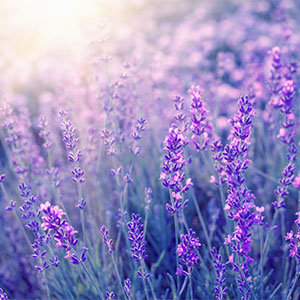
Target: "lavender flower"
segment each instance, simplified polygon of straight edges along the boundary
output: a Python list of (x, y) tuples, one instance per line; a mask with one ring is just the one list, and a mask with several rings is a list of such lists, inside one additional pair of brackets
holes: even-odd
[[(61, 127), (63, 131), (63, 139), (65, 143), (66, 148), (69, 152), (68, 153), (68, 161), (76, 166), (72, 169), (73, 178), (72, 176), (73, 181), (77, 183), (78, 198), (78, 203), (76, 207), (82, 210), (86, 207), (86, 202), (82, 196), (82, 191), (81, 184), (85, 182), (84, 171), (80, 167), (80, 161), (83, 155), (80, 149), (78, 149), (79, 139), (76, 133), (76, 129), (73, 126), (65, 111), (61, 110), (59, 113), (59, 116), (62, 120)], [(81, 219), (84, 234), (84, 238), (86, 237), (84, 219), (83, 221), (83, 216), (81, 213)]]
[[(281, 56), (281, 51), (279, 47), (278, 46), (274, 46), (271, 51), (267, 52), (272, 56), (272, 67), (273, 69), (271, 71), (271, 80), (276, 81), (274, 80), (278, 81), (281, 77), (281, 73), (280, 75), (282, 65)], [(277, 88), (276, 91), (277, 93)]]
[(235, 229), (233, 233), (233, 238), (230, 234), (225, 240), (225, 244), (229, 244), (233, 252), (244, 258), (241, 269), (234, 263), (233, 258), (230, 260), (235, 270), (239, 275), (238, 285), (245, 299), (248, 299), (250, 292), (244, 280), (243, 272), (246, 278), (250, 278), (248, 264), (254, 260), (247, 255), (251, 251), (252, 235), (251, 230), (254, 224), (262, 224), (263, 219), (260, 214), (265, 210), (257, 207), (252, 203), (255, 197), (246, 187), (244, 183), (244, 173), (247, 169), (250, 161), (247, 157), (247, 153), (252, 123), (251, 119), (254, 115), (253, 105), (247, 97), (239, 99), (239, 108), (238, 112), (231, 121), (233, 128), (231, 136), (231, 143), (225, 146), (223, 154), (225, 165), (226, 180), (228, 187), (228, 195), (226, 201), (225, 209), (229, 211), (228, 217), (235, 222)]
[(219, 175), (219, 182), (217, 182), (216, 178), (213, 176), (211, 176), (211, 182), (217, 185), (221, 184), (224, 184), (226, 180), (225, 179), (225, 175), (226, 175), (225, 171), (225, 167), (223, 163), (223, 146), (221, 141), (219, 140), (215, 140), (211, 143), (210, 148), (210, 150), (213, 154), (212, 158), (215, 162), (214, 166)]
[(15, 172), (20, 180), (24, 180), (24, 179), (28, 174), (28, 166), (26, 165), (25, 144), (26, 143), (25, 139), (24, 128), (22, 127), (18, 127), (17, 117), (14, 113), (12, 108), (9, 104), (5, 103), (1, 106), (1, 125), (5, 135), (5, 142), (8, 146), (10, 151), (11, 157), (11, 162), (13, 166)]
[(295, 168), (295, 164), (297, 149), (294, 138), (295, 132), (293, 128), (294, 126), (294, 120), (293, 107), (292, 109), (294, 90), (294, 85), (293, 81), (286, 81), (281, 91), (281, 101), (280, 110), (284, 117), (284, 121), (280, 130), (278, 137), (280, 137), (282, 143), (288, 145), (288, 151), (287, 155), (288, 163), (282, 173), (283, 177), (279, 180), (280, 184), (274, 192), (278, 195), (277, 200), (273, 204), (276, 208), (285, 207), (285, 199), (289, 193), (287, 187), (292, 184), (295, 178), (294, 172)]
[(61, 127), (63, 131), (63, 141), (65, 142), (66, 148), (67, 150), (71, 151), (75, 149), (79, 142), (79, 139), (76, 133), (76, 129), (73, 126), (70, 119), (67, 118), (67, 113), (63, 110), (62, 109), (59, 113), (59, 116), (62, 120)]
[(39, 136), (44, 139), (43, 147), (46, 149), (48, 149), (52, 147), (52, 143), (49, 138), (50, 130), (49, 132), (48, 126), (48, 122), (46, 116), (42, 115), (41, 115), (39, 119), (39, 123), (38, 127), (42, 130), (39, 132)]
[[(76, 130), (72, 124), (70, 118), (69, 120), (67, 113), (62, 110), (59, 112), (59, 116), (62, 120), (61, 126), (63, 133), (63, 140), (65, 143), (66, 148), (69, 152), (68, 154), (68, 158), (69, 162), (77, 164), (80, 160), (82, 157), (82, 153), (80, 149), (77, 149), (79, 144), (79, 138), (77, 135)], [(84, 175), (82, 174), (79, 176), (81, 177)]]
[(141, 118), (140, 119), (139, 118), (135, 127), (135, 130), (132, 131), (131, 136), (134, 140), (140, 140), (142, 138), (141, 133), (146, 129), (145, 126), (147, 123), (147, 121), (145, 119)]
[(105, 127), (102, 131), (101, 137), (104, 141), (104, 144), (107, 148), (107, 155), (110, 156), (115, 156), (116, 154), (116, 150), (114, 146), (116, 139), (116, 138), (113, 134), (113, 132), (106, 128)]
[[(53, 236), (56, 242), (56, 246), (59, 248), (64, 248), (66, 252), (65, 258), (69, 258), (73, 264), (79, 264), (80, 260), (76, 254), (72, 254), (71, 251), (78, 242), (74, 235), (78, 232), (64, 219), (62, 219), (62, 216), (65, 215), (65, 212), (57, 206), (52, 206), (48, 200), (45, 204), (41, 204), (40, 211), (45, 215), (41, 217), (43, 221), (42, 226), (45, 231), (49, 234), (53, 231)], [(82, 253), (82, 257), (84, 260), (87, 248), (83, 248)]]
[[(191, 105), (191, 124), (190, 128), (192, 133), (191, 141), (197, 151), (204, 150), (208, 145), (210, 141), (210, 137), (211, 125), (207, 120), (207, 111), (204, 106), (201, 94), (203, 90), (198, 86), (193, 86), (188, 90), (191, 95), (192, 104)], [(202, 136), (202, 141), (201, 139)]]
[(126, 279), (124, 282), (124, 290), (128, 298), (130, 298), (132, 290), (131, 282), (130, 279)]
[(115, 299), (115, 295), (114, 292), (111, 292), (107, 291), (106, 294), (106, 298), (107, 296), (106, 300), (111, 300)]
[[(199, 260), (199, 258), (196, 252), (196, 249), (200, 248), (201, 245), (198, 237), (194, 237), (196, 236), (195, 232), (191, 229), (190, 228), (188, 234), (181, 234), (181, 242), (178, 246), (176, 252), (180, 258), (180, 263), (183, 264), (178, 266), (176, 274), (187, 276), (191, 275), (193, 265)], [(182, 265), (184, 265), (189, 269), (186, 271), (184, 270)]]
[(100, 232), (102, 236), (104, 244), (108, 247), (108, 253), (111, 254), (112, 254), (114, 250), (113, 246), (113, 242), (112, 239), (109, 239), (109, 233), (104, 224), (101, 228)]
[[(186, 118), (187, 117), (185, 111), (184, 112), (185, 107), (184, 102), (184, 98), (178, 95), (173, 99), (175, 109), (177, 112), (177, 114), (175, 116), (175, 120), (179, 121), (180, 122), (184, 122), (184, 121)], [(186, 124), (188, 124), (188, 122), (183, 123)], [(181, 130), (184, 131), (184, 129)]]
[(221, 263), (221, 259), (222, 259), (221, 255), (218, 254), (216, 248), (214, 248), (209, 252), (211, 252), (213, 259), (214, 266), (216, 273), (216, 284), (215, 288), (216, 300), (221, 300), (226, 294), (227, 288), (223, 286), (225, 286), (226, 277), (225, 276), (226, 270), (225, 265)]
[(297, 272), (296, 270), (297, 276), (300, 276), (300, 246), (299, 242), (300, 238), (300, 212), (297, 212), (296, 215), (298, 217), (295, 222), (298, 228), (297, 229), (297, 233), (295, 233), (292, 231), (291, 231), (287, 233), (285, 238), (289, 243), (289, 249), (290, 251), (289, 256), (291, 257), (295, 257), (297, 264)]
[[(35, 207), (37, 200), (31, 193), (31, 189), (24, 183), (19, 184), (20, 194), (23, 199), (24, 197), (24, 203), (19, 209), (22, 214), (22, 219), (26, 220), (27, 224), (26, 224), (25, 228), (32, 231), (35, 239), (32, 245), (33, 251), (32, 257), (40, 260), (40, 265), (34, 267), (40, 272), (42, 272), (50, 267), (50, 266), (47, 260), (48, 246), (51, 240), (51, 236), (48, 234), (40, 234), (40, 222), (39, 218), (40, 216), (40, 212), (36, 211)], [(51, 262), (51, 266), (52, 265), (58, 266), (59, 262), (57, 259), (55, 264)]]
[(186, 137), (182, 134), (179, 128), (174, 124), (169, 130), (169, 135), (165, 139), (164, 143), (165, 147), (163, 148), (168, 152), (165, 156), (165, 160), (162, 167), (162, 171), (160, 177), (162, 181), (162, 185), (167, 188), (172, 192), (172, 196), (171, 203), (166, 204), (166, 208), (171, 214), (175, 214), (181, 207), (187, 205), (187, 201), (179, 201), (184, 198), (182, 195), (187, 192), (192, 185), (191, 179), (187, 178), (184, 185), (185, 174), (183, 169), (187, 161), (184, 159), (183, 148), (187, 145), (187, 141)]
[(129, 230), (128, 233), (128, 239), (132, 244), (131, 250), (132, 254), (132, 258), (137, 262), (144, 260), (147, 258), (146, 250), (145, 249), (146, 243), (144, 240), (143, 224), (141, 224), (141, 217), (137, 214), (133, 213), (131, 221), (127, 224)]
[(7, 295), (3, 290), (4, 289), (0, 288), (0, 299), (3, 300), (9, 300), (8, 296)]

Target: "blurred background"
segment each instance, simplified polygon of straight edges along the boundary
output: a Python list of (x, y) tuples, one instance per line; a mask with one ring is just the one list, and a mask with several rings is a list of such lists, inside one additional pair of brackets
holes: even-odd
[[(229, 119), (235, 114), (237, 98), (247, 94), (253, 99), (257, 115), (254, 121), (254, 134), (248, 156), (255, 161), (246, 184), (255, 191), (258, 206), (264, 206), (267, 219), (271, 219), (276, 183), (285, 165), (284, 147), (278, 142), (278, 128), (267, 110), (271, 101), (270, 74), (272, 59), (268, 53), (275, 45), (280, 47), (284, 65), (298, 61), (300, 45), (300, 1), (294, 0), (62, 0), (1, 0), (0, 5), (0, 105), (6, 101), (11, 105), (13, 113), (4, 114), (3, 120), (12, 118), (20, 143), (21, 162), (29, 168), (28, 179), (40, 201), (53, 200), (46, 163), (48, 155), (42, 145), (39, 123), (39, 115), (46, 115), (49, 122), (50, 136), (54, 145), (51, 149), (54, 167), (59, 168), (62, 198), (68, 214), (82, 237), (77, 209), (74, 204), (77, 192), (73, 184), (57, 113), (63, 108), (67, 110), (80, 138), (84, 169), (87, 177), (86, 189), (91, 215), (89, 226), (92, 243), (103, 250), (97, 229), (107, 223), (112, 237), (116, 241), (119, 200), (117, 193), (118, 185), (111, 173), (111, 168), (117, 168), (103, 145), (102, 130), (106, 128), (119, 133), (123, 154), (117, 149), (117, 164), (123, 165), (123, 172), (130, 172), (134, 182), (128, 189), (128, 218), (133, 211), (144, 215), (144, 187), (151, 187), (154, 192), (147, 233), (149, 264), (159, 261), (155, 272), (156, 288), (162, 295), (170, 286), (165, 274), (175, 270), (175, 255), (159, 256), (174, 250), (172, 220), (164, 208), (170, 197), (159, 181), (164, 152), (163, 141), (174, 118), (173, 96), (182, 94), (189, 103), (190, 96), (186, 93), (192, 84), (204, 88), (203, 97), (214, 132), (225, 145), (231, 129)], [(0, 224), (4, 229), (0, 234), (0, 284), (11, 297), (17, 299), (38, 299), (44, 296), (41, 279), (33, 267), (34, 261), (21, 242), (22, 233), (11, 215), (5, 211), (1, 196)], [(200, 155), (191, 149), (191, 154), (194, 158), (190, 168), (197, 200), (209, 227), (211, 240), (214, 245), (222, 248), (225, 222), (217, 189), (210, 182), (210, 176), (214, 174), (213, 164), (208, 154), (204, 154), (211, 164), (207, 169)], [(1, 132), (0, 154), (1, 172), (8, 174), (5, 183), (11, 196), (20, 201), (19, 192), (10, 149), (6, 144), (5, 128)], [(142, 117), (149, 121), (143, 142), (141, 154), (130, 167), (132, 140), (131, 135), (137, 120)], [(210, 275), (200, 268), (197, 280), (203, 284), (197, 295), (201, 299), (209, 299), (214, 289)], [(98, 252), (91, 249), (90, 253), (99, 264), (95, 269), (95, 276), (106, 288), (115, 286), (115, 280), (108, 278)], [(191, 204), (185, 211), (189, 222), (202, 242), (205, 238), (194, 208)], [(292, 192), (293, 201), (287, 203), (288, 210), (287, 227), (291, 227), (294, 221), (294, 212), (297, 207), (296, 192)], [(49, 276), (54, 297), (62, 297), (59, 279), (51, 268)], [(268, 268), (272, 268), (281, 258), (274, 238)], [(273, 281), (281, 281), (281, 271), (276, 269), (266, 294), (273, 291)], [(85, 292), (81, 285), (78, 289), (80, 294), (94, 299), (96, 294)], [(259, 257), (258, 238), (256, 234), (253, 257)], [(209, 262), (209, 249), (203, 244), (205, 264)], [(99, 199), (104, 217), (94, 213)], [(299, 126), (299, 106), (295, 111), (295, 129)], [(62, 266), (68, 275), (69, 265), (62, 259)], [(129, 271), (125, 262), (122, 271), (126, 275)], [(77, 280), (77, 274), (71, 274), (72, 279)], [(163, 238), (158, 233), (167, 232)], [(235, 296), (233, 287), (231, 300)], [(270, 136), (266, 141), (266, 131)]]

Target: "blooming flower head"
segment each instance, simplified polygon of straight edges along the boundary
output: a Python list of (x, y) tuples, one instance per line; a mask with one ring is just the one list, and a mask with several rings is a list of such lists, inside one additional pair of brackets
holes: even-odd
[(64, 211), (57, 206), (52, 206), (48, 200), (45, 204), (41, 204), (40, 208), (40, 212), (44, 213), (44, 216), (41, 217), (43, 221), (42, 226), (45, 231), (48, 230), (49, 234), (52, 230), (54, 233), (54, 239), (57, 241), (56, 246), (60, 248), (64, 248), (68, 251), (79, 242), (74, 236), (78, 232), (64, 219), (61, 217), (65, 214)]
[(106, 294), (106, 300), (111, 300), (115, 299), (115, 295), (114, 292), (111, 292), (107, 291)]
[(191, 125), (190, 127), (192, 134), (191, 140), (194, 146), (197, 151), (205, 149), (208, 145), (210, 141), (212, 127), (210, 123), (207, 119), (207, 111), (204, 106), (202, 99), (202, 95), (203, 90), (198, 86), (192, 86), (189, 90), (191, 97), (192, 102), (190, 111), (191, 115)]
[(109, 239), (109, 234), (108, 230), (105, 226), (104, 224), (101, 228), (100, 232), (102, 236), (104, 244), (108, 247), (108, 253), (111, 254), (112, 254), (114, 250), (113, 247), (113, 243), (112, 239)]
[(292, 230), (286, 234), (285, 239), (289, 244), (289, 257), (293, 257), (296, 259), (297, 265), (297, 271), (298, 277), (300, 274), (300, 250), (299, 252), (300, 246), (300, 211), (296, 213), (297, 218), (295, 222), (295, 223), (297, 226), (297, 232), (295, 232)]
[(124, 290), (127, 296), (128, 297), (130, 298), (132, 290), (132, 287), (130, 279), (126, 279), (124, 282)]
[[(199, 241), (199, 238), (197, 238), (195, 232), (191, 229), (190, 228), (188, 234), (181, 234), (181, 242), (178, 246), (176, 252), (180, 258), (180, 262), (181, 264), (186, 266), (191, 272), (193, 266), (199, 259), (198, 255), (197, 255), (196, 251), (201, 245)], [(187, 273), (182, 271), (183, 270), (182, 266), (179, 266), (177, 270), (177, 274), (183, 275), (181, 274), (187, 275)]]
[(174, 202), (168, 203), (166, 204), (166, 208), (171, 214), (175, 214), (182, 206), (186, 206), (187, 202), (182, 203), (179, 199), (183, 199), (183, 194), (187, 192), (192, 185), (193, 185), (190, 178), (185, 180), (185, 173), (183, 169), (186, 164), (186, 159), (185, 161), (183, 150), (187, 143), (187, 138), (183, 134), (179, 128), (174, 124), (169, 130), (169, 135), (165, 139), (164, 143), (165, 147), (163, 149), (167, 151), (164, 162), (162, 166), (162, 171), (160, 175), (160, 180), (162, 181), (162, 185), (167, 188), (171, 191), (174, 198)]
[(138, 262), (147, 258), (146, 250), (145, 249), (146, 243), (144, 240), (143, 224), (141, 224), (141, 217), (137, 214), (133, 213), (131, 221), (127, 224), (129, 230), (128, 233), (128, 239), (132, 244), (131, 250), (132, 254), (132, 258), (137, 262)]
[[(213, 257), (213, 261), (216, 273), (216, 281), (215, 290), (216, 298), (217, 300), (222, 299), (223, 296), (225, 296), (227, 289), (225, 286), (226, 277), (225, 276), (226, 270), (225, 265), (221, 263), (221, 260), (222, 258), (220, 254), (218, 254), (216, 248), (214, 248), (210, 251)], [(233, 257), (229, 257), (229, 259), (233, 261)]]

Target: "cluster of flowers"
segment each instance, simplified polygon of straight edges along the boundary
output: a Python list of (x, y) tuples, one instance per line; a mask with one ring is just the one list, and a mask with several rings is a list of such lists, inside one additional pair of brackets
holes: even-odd
[(283, 117), (278, 136), (283, 144), (287, 145), (287, 153), (286, 155), (288, 162), (282, 173), (283, 177), (279, 180), (280, 184), (276, 189), (275, 192), (277, 196), (277, 200), (273, 202), (274, 207), (280, 208), (285, 206), (285, 199), (289, 193), (287, 187), (292, 184), (295, 178), (294, 174), (297, 149), (295, 142), (295, 132), (294, 128), (295, 124), (295, 118), (293, 106), (295, 90), (294, 75), (297, 69), (297, 65), (293, 62), (286, 64), (282, 62), (281, 49), (277, 46), (270, 51), (272, 58), (271, 82), (273, 87), (272, 94), (271, 103), (275, 109), (279, 109)]
[(295, 232), (292, 230), (291, 231), (287, 233), (285, 238), (288, 242), (289, 244), (289, 248), (290, 252), (289, 256), (295, 258), (297, 263), (297, 273), (296, 271), (297, 276), (300, 276), (300, 255), (299, 251), (300, 245), (300, 212), (297, 212), (296, 214), (298, 218), (295, 221), (296, 226), (297, 224), (297, 233), (293, 233)]
[[(225, 177), (228, 188), (228, 194), (224, 209), (228, 211), (228, 217), (234, 221), (235, 229), (232, 236), (229, 234), (224, 243), (230, 245), (233, 252), (243, 259), (243, 263), (234, 263), (234, 254), (229, 261), (233, 264), (235, 270), (239, 275), (238, 283), (242, 293), (245, 297), (245, 299), (249, 299), (249, 290), (243, 277), (250, 278), (248, 264), (254, 261), (249, 255), (251, 248), (252, 239), (251, 238), (252, 234), (251, 230), (255, 224), (261, 225), (263, 221), (261, 214), (264, 210), (264, 208), (255, 207), (254, 201), (255, 197), (251, 191), (246, 187), (244, 173), (247, 169), (251, 161), (247, 157), (247, 153), (251, 131), (252, 121), (254, 114), (253, 106), (248, 97), (243, 97), (239, 99), (239, 108), (238, 112), (231, 121), (233, 129), (230, 143), (225, 146), (223, 153), (223, 158), (225, 166)], [(241, 269), (236, 266), (241, 265)], [(245, 276), (241, 275), (242, 271)]]
[[(188, 230), (190, 231), (186, 234), (181, 234), (181, 242), (178, 246), (176, 252), (180, 258), (180, 263), (182, 263), (178, 266), (176, 274), (187, 276), (191, 276), (192, 269), (194, 264), (196, 264), (199, 259), (199, 258), (196, 252), (197, 249), (200, 248), (201, 244), (198, 237), (196, 237), (196, 233), (191, 229)], [(183, 269), (183, 265), (187, 266), (187, 271)]]
[(185, 179), (185, 173), (183, 169), (186, 164), (183, 151), (184, 147), (188, 144), (187, 139), (178, 127), (174, 124), (169, 130), (169, 135), (165, 138), (164, 143), (164, 150), (168, 151), (165, 156), (165, 160), (162, 167), (162, 171), (160, 175), (160, 179), (162, 180), (162, 185), (171, 191), (172, 199), (171, 203), (166, 203), (166, 209), (172, 214), (174, 214), (189, 203), (186, 199), (183, 204), (181, 200), (183, 198), (183, 194), (187, 192), (192, 185), (191, 178)]
[(53, 206), (48, 201), (45, 203), (40, 205), (40, 211), (44, 215), (41, 217), (43, 221), (41, 225), (44, 230), (48, 235), (52, 235), (55, 241), (58, 248), (63, 248), (66, 253), (65, 258), (69, 258), (72, 264), (78, 265), (86, 260), (86, 254), (89, 249), (83, 246), (80, 257), (76, 254), (75, 247), (79, 241), (74, 236), (77, 232), (66, 220), (62, 218), (65, 212), (57, 206)]

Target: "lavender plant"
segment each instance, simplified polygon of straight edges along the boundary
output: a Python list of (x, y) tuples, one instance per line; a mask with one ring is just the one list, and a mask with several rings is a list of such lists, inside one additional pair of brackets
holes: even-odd
[[(298, 71), (300, 42), (299, 27), (300, 4), (293, 0), (193, 1), (168, 0), (164, 1), (121, 1), (116, 5), (110, 1), (71, 1), (61, 26), (59, 19), (65, 9), (63, 0), (55, 10), (55, 26), (59, 28), (58, 34), (39, 36), (51, 13), (51, 9), (39, 9), (40, 2), (21, 10), (23, 4), (13, 0), (0, 3), (1, 27), (0, 100), (0, 299), (155, 299), (278, 300), (300, 299), (300, 180), (298, 152), (300, 132), (299, 79)], [(22, 23), (34, 20), (39, 15), (43, 21), (29, 27)], [(77, 21), (75, 3), (79, 6), (83, 19)], [(109, 20), (99, 20), (99, 15), (109, 11)], [(30, 15), (34, 7), (40, 14)], [(51, 7), (56, 1), (48, 1)]]

